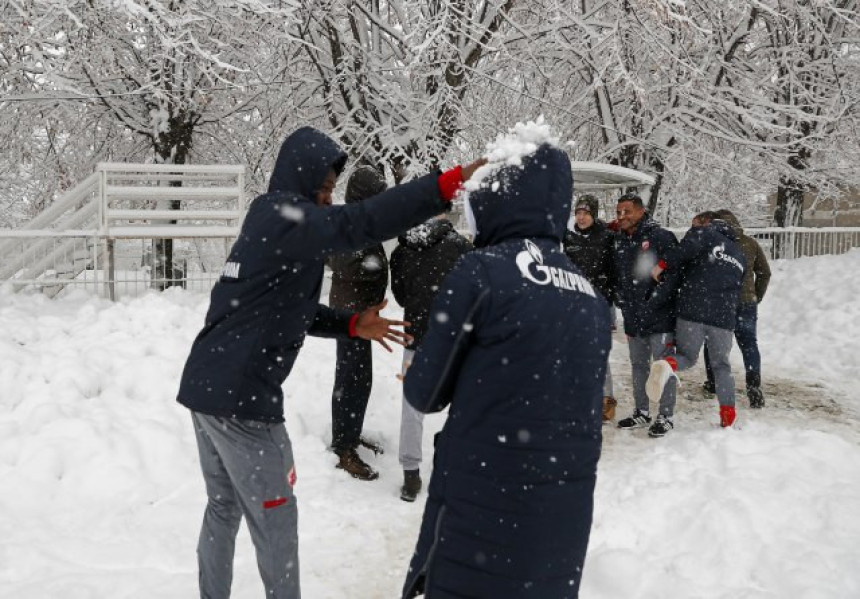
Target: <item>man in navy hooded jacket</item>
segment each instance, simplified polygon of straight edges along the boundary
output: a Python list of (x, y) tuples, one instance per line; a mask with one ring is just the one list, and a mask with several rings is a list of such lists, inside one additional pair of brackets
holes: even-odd
[(632, 429), (649, 426), (649, 434), (660, 437), (659, 432), (673, 416), (676, 399), (676, 381), (669, 381), (660, 397), (654, 401), (659, 402), (658, 415), (652, 425), (649, 398), (645, 390), (651, 362), (667, 355), (673, 350), (676, 310), (677, 274), (671, 272), (658, 283), (651, 278), (652, 268), (679, 244), (673, 233), (659, 226), (647, 213), (641, 198), (634, 194), (624, 194), (617, 200), (616, 215), (619, 232), (615, 239), (613, 254), (613, 287), (616, 294), (616, 301), (622, 312), (630, 359), (635, 407), (632, 415), (617, 422), (620, 429)]
[(274, 599), (300, 598), (296, 500), (292, 490), (296, 478), (290, 441), (285, 428), (282, 387), (307, 334), (326, 337), (358, 337), (377, 340), (387, 348), (386, 340), (402, 343), (409, 337), (391, 326), (405, 324), (378, 317), (384, 302), (357, 315), (341, 312), (319, 304), (325, 257), (334, 253), (361, 249), (392, 237), (444, 210), (461, 182), (477, 165), (419, 178), (360, 203), (331, 207), (331, 193), (347, 157), (334, 141), (315, 129), (304, 127), (285, 138), (270, 179), (269, 192), (253, 200), (221, 276), (212, 291), (204, 326), (194, 342), (181, 379), (178, 401), (191, 410), (208, 498), (198, 547), (199, 577), (201, 598), (229, 598), (235, 537), (243, 515), (248, 523), (267, 597)]
[(572, 179), (569, 158), (559, 149), (543, 144), (519, 166), (504, 167), (468, 198), (477, 228), (474, 251), (464, 255), (446, 278), (433, 303), (429, 329), (405, 377), (405, 396), (410, 404), (423, 413), (439, 411), (450, 405), (448, 418), (436, 441), (433, 470), (420, 534), (402, 595), (409, 598), (424, 592), (428, 598), (576, 598), (592, 520), (595, 477), (601, 442), (602, 389), (610, 342), (609, 305), (559, 248), (571, 209)]
[[(653, 363), (646, 386), (648, 395), (652, 397), (659, 395), (674, 372), (686, 370), (695, 365), (703, 344), (707, 341), (715, 382), (716, 392), (720, 406), (720, 420), (723, 427), (731, 426), (735, 419), (735, 386), (729, 359), (736, 320), (737, 309), (746, 263), (742, 248), (736, 243), (737, 235), (733, 228), (713, 212), (703, 212), (694, 217), (691, 229), (686, 233), (679, 246), (654, 268), (652, 274), (656, 280), (670, 273), (679, 273), (681, 282), (679, 293), (675, 353)], [(671, 420), (667, 425), (667, 430), (672, 427)]]

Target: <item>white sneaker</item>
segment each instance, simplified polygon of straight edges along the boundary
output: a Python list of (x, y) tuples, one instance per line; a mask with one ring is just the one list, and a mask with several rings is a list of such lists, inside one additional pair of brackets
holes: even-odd
[(646, 383), (646, 394), (651, 402), (659, 402), (666, 384), (671, 377), (676, 376), (669, 362), (663, 359), (654, 361), (651, 365), (649, 376)]

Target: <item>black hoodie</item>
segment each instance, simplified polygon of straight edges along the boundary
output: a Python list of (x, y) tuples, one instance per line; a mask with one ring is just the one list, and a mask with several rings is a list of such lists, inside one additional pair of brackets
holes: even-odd
[(294, 132), (284, 141), (270, 181), (269, 192), (256, 198), (251, 204), (221, 276), (213, 289), (204, 327), (195, 339), (184, 369), (177, 400), (192, 410), (210, 415), (273, 422), (283, 422), (283, 383), (289, 374), (306, 334), (347, 337), (350, 314), (319, 305), (324, 258), (332, 253), (355, 250), (379, 243), (444, 210), (446, 204), (439, 196), (437, 174), (431, 174), (358, 203), (324, 207), (316, 204), (315, 196), (330, 169), (340, 172), (347, 157), (331, 138), (307, 126)]
[(398, 238), (399, 244), (392, 253), (390, 265), (391, 269), (391, 286), (395, 299), (405, 310), (404, 319), (410, 323), (406, 330), (414, 339), (407, 349), (414, 349), (418, 346), (427, 330), (430, 306), (444, 278), (462, 255), (472, 249), (472, 244), (464, 237), (455, 231), (450, 221), (435, 219), (416, 226)]

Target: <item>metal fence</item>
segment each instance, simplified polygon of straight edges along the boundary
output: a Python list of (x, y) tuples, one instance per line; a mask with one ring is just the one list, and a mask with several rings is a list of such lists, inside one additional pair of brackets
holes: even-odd
[[(824, 228), (808, 228), (796, 227), (786, 228), (771, 227), (745, 229), (745, 233), (758, 241), (770, 259), (791, 259), (805, 257), (842, 254), (853, 248), (860, 248), (860, 227)], [(672, 228), (671, 231), (680, 239), (687, 232), (687, 228)]]
[[(106, 297), (136, 296), (150, 289), (162, 290), (172, 286), (207, 292), (217, 279), (244, 216), (244, 167), (234, 166), (199, 166), (100, 164), (94, 173), (19, 230), (0, 229), (0, 285), (8, 285), (15, 291), (37, 291), (53, 297), (76, 288)], [(773, 260), (839, 254), (860, 246), (860, 227), (848, 228), (750, 228), (745, 232), (758, 241)], [(680, 239), (688, 229), (672, 229)]]
[(14, 291), (35, 290), (54, 297), (68, 289), (80, 288), (111, 298), (174, 286), (207, 291), (217, 278), (244, 215), (244, 168), (239, 166), (138, 165), (102, 163), (91, 176), (65, 194), (47, 209), (18, 230), (0, 230), (0, 284), (9, 285)]

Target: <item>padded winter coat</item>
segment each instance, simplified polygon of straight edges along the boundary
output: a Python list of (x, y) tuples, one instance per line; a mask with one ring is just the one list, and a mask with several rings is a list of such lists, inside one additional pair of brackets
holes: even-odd
[(563, 240), (564, 252), (608, 301), (612, 302), (611, 280), (612, 254), (615, 235), (606, 225), (603, 221), (596, 220), (587, 230), (583, 230), (576, 226), (571, 230), (566, 230)]
[(436, 174), (428, 175), (359, 203), (334, 206), (317, 206), (315, 196), (330, 169), (340, 172), (347, 158), (335, 142), (320, 132), (307, 126), (291, 134), (283, 143), (270, 181), (269, 192), (253, 200), (220, 278), (213, 288), (204, 326), (194, 342), (183, 371), (177, 400), (188, 408), (205, 414), (269, 422), (283, 422), (283, 386), (306, 335), (347, 337), (350, 314), (319, 305), (324, 258), (332, 253), (357, 250), (384, 241), (444, 210), (445, 202), (440, 198)]
[(615, 236), (613, 256), (613, 288), (617, 304), (622, 310), (625, 334), (632, 337), (644, 337), (654, 334), (675, 332), (677, 273), (666, 273), (659, 284), (651, 277), (651, 270), (679, 243), (673, 233), (661, 227), (646, 214), (631, 236), (621, 231)]
[(406, 375), (404, 391), (408, 402), (421, 412), (434, 412), (449, 407), (449, 415), (436, 440), (433, 470), (419, 539), (402, 595), (411, 598), (423, 588), (428, 599), (468, 598), (576, 598), (591, 525), (596, 468), (600, 453), (602, 388), (610, 342), (609, 305), (560, 249), (572, 198), (572, 178), (569, 160), (561, 150), (543, 145), (520, 166), (506, 166), (469, 199), (477, 224), (476, 249), (463, 256), (445, 280), (432, 306), (429, 329)]
[(727, 215), (723, 218), (733, 229), (737, 236), (737, 242), (745, 255), (747, 267), (744, 276), (740, 297), (740, 303), (745, 304), (756, 304), (761, 302), (766, 292), (771, 276), (771, 272), (766, 255), (761, 246), (756, 240), (746, 234), (736, 218)]
[(431, 304), (444, 278), (462, 255), (472, 249), (472, 244), (464, 237), (455, 231), (450, 221), (434, 219), (419, 225), (398, 238), (399, 244), (392, 253), (390, 264), (391, 270), (391, 286), (396, 302), (404, 307), (404, 319), (411, 323), (405, 330), (414, 338), (408, 348), (413, 350), (418, 346), (427, 330)]
[(737, 237), (731, 226), (723, 220), (713, 220), (709, 225), (693, 227), (686, 233), (679, 246), (666, 256), (667, 273), (680, 271), (680, 286), (678, 300), (678, 318), (730, 330), (735, 328), (736, 315), (741, 286), (746, 266), (746, 260), (741, 249), (735, 241)]

